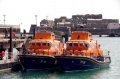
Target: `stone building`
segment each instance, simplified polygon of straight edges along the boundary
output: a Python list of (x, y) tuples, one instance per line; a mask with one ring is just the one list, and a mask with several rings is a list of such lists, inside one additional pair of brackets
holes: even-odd
[(48, 26), (53, 27), (54, 25), (54, 21), (52, 20), (48, 20)]
[(42, 21), (41, 19), (40, 26), (44, 26), (44, 27), (48, 26), (48, 20), (44, 19)]
[(50, 27), (53, 27), (54, 25), (54, 21), (52, 20), (48, 20), (44, 19), (40, 22), (40, 26), (48, 27), (46, 26)]
[(87, 19), (86, 27), (90, 29), (107, 29), (107, 25), (110, 23), (119, 23), (119, 20), (117, 19)]
[(102, 26), (101, 27), (102, 19), (87, 19), (86, 28), (93, 29), (100, 29)]
[(110, 23), (119, 23), (119, 19), (104, 19), (102, 18), (102, 14), (88, 14), (84, 15), (72, 15), (72, 21), (73, 27), (74, 27), (78, 26), (77, 27), (82, 25), (80, 24), (84, 24), (85, 29), (86, 28), (93, 29), (107, 29), (107, 25)]
[[(107, 27), (109, 23), (119, 23), (119, 19), (103, 19), (103, 15), (101, 14), (86, 14), (84, 15), (72, 15), (72, 18), (68, 18), (64, 16), (63, 16), (59, 18), (55, 18), (54, 21), (50, 20), (43, 19), (40, 23), (40, 26), (46, 26), (44, 27), (48, 26), (53, 27), (53, 25), (55, 30), (63, 31), (64, 29), (65, 33), (68, 29), (72, 31), (73, 30), (77, 27), (79, 27), (83, 26), (84, 29), (89, 29), (87, 30), (91, 29), (95, 30), (93, 29), (99, 29), (97, 30), (101, 29), (105, 29), (104, 30), (109, 28)], [(111, 25), (110, 27), (112, 27)]]
[(69, 33), (71, 32), (72, 22), (73, 21), (69, 18), (65, 17), (61, 17), (59, 18), (55, 18), (54, 24), (55, 22), (54, 28), (57, 28), (58, 31), (61, 31)]
[(86, 14), (85, 17), (85, 19), (102, 19), (102, 14)]
[(71, 19), (70, 19), (66, 17), (62, 17), (58, 18), (55, 18), (55, 22), (54, 20), (55, 26), (60, 27), (71, 27), (72, 26)]
[(72, 27), (78, 27), (82, 25), (80, 24), (86, 24), (86, 20), (85, 15), (72, 15)]

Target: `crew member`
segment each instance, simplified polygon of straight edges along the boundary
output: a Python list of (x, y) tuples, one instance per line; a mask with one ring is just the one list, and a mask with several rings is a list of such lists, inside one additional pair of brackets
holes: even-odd
[(26, 52), (26, 48), (24, 42), (22, 46), (23, 52), (24, 55)]

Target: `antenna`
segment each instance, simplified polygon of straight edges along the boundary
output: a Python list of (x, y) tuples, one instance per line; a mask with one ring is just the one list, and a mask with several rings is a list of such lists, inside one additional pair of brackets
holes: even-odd
[(3, 15), (4, 17), (4, 26), (5, 24), (5, 16), (7, 15)]
[[(39, 9), (39, 19), (41, 23), (40, 11)], [(40, 24), (40, 23), (39, 22), (39, 24)]]
[(91, 4), (91, 20), (92, 18), (92, 2)]
[(48, 20), (48, 15), (46, 13), (46, 20)]
[(73, 14), (73, 3), (71, 3), (72, 11), (72, 16)]
[(55, 18), (55, 5), (53, 1), (54, 9), (54, 20)]
[(37, 25), (37, 15), (35, 15), (36, 19), (36, 27)]

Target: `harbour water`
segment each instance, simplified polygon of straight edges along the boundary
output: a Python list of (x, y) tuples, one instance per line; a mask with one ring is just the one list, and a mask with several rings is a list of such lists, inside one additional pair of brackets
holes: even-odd
[(103, 49), (106, 53), (109, 49), (111, 58), (112, 61), (110, 65), (110, 67), (101, 69), (87, 71), (71, 72), (67, 73), (59, 71), (54, 69), (55, 70), (42, 70), (23, 72), (8, 72), (0, 73), (0, 79), (120, 79), (120, 37), (93, 37), (93, 39), (98, 41), (100, 44), (102, 49)]

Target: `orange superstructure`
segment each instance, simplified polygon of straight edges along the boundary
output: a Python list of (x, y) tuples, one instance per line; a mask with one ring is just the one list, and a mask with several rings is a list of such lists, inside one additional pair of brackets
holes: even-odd
[(70, 40), (66, 42), (66, 54), (69, 55), (75, 55), (88, 56), (92, 57), (103, 56), (103, 52), (101, 48), (100, 47), (100, 43), (99, 45), (97, 41), (93, 41), (91, 33), (84, 31), (73, 31), (71, 37), (71, 39)]
[(53, 32), (45, 31), (41, 31), (35, 34), (35, 38), (34, 39), (30, 41), (29, 49), (29, 53), (31, 54), (35, 54), (48, 55), (52, 56), (57, 55), (61, 55), (63, 52), (63, 43), (59, 42), (61, 41), (55, 40), (55, 36)]

